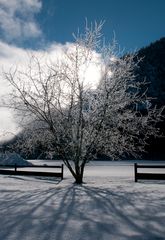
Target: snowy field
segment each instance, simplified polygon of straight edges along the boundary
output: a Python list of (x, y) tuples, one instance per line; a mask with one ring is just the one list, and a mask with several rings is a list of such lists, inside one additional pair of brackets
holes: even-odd
[(64, 180), (53, 179), (17, 176), (4, 176), (0, 175), (0, 240), (121, 240), (165, 240), (165, 181), (144, 181), (134, 182), (134, 171), (132, 162), (92, 162), (87, 166), (84, 179), (85, 183), (81, 186), (73, 185), (73, 179), (65, 167), (64, 172)]

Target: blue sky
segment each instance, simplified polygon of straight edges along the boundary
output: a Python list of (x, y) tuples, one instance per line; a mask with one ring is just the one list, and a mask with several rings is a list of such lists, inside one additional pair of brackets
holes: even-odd
[[(58, 42), (63, 43), (73, 41), (72, 32), (76, 32), (78, 28), (83, 29), (86, 17), (89, 22), (96, 20), (96, 21), (105, 20), (103, 32), (107, 40), (110, 41), (113, 36), (114, 31), (116, 35), (116, 38), (120, 45), (128, 51), (141, 48), (158, 39), (165, 36), (165, 0), (41, 0), (13, 0), (8, 3), (4, 0), (0, 0), (0, 9), (2, 10), (6, 7), (6, 12), (8, 12), (7, 8), (10, 9), (10, 16), (11, 20), (8, 24), (10, 27), (4, 27), (8, 25), (5, 22), (8, 15), (3, 14), (0, 10), (0, 38), (5, 42), (26, 48), (41, 48), (53, 42)], [(15, 29), (18, 28), (18, 22), (20, 25), (20, 34), (17, 35)], [(13, 13), (11, 8), (17, 7), (15, 12)], [(11, 28), (13, 21), (15, 21), (15, 25)], [(25, 26), (29, 23), (34, 26)]]

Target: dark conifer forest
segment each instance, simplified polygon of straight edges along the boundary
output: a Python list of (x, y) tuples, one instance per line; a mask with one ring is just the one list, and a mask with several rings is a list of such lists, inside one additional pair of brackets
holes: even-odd
[[(137, 69), (136, 70), (136, 79), (142, 81), (144, 78), (148, 84), (145, 86), (147, 91), (147, 95), (152, 98), (151, 102), (153, 107), (154, 106), (161, 107), (165, 106), (165, 38), (161, 38), (161, 39), (153, 43), (152, 43), (148, 46), (139, 50), (138, 53), (138, 58), (142, 58), (142, 60), (139, 64), (139, 68)], [(165, 137), (163, 137), (157, 138), (151, 137), (146, 148), (147, 153), (142, 155), (143, 158), (148, 159), (165, 159)], [(160, 129), (160, 134), (164, 135), (165, 136), (165, 119), (164, 121), (158, 124), (158, 126)], [(165, 115), (165, 110), (164, 113)]]

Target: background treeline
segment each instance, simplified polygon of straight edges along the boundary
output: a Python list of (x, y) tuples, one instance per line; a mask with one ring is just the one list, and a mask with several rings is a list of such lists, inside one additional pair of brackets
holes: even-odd
[[(161, 38), (161, 39), (151, 44), (147, 47), (140, 49), (137, 54), (138, 58), (142, 58), (142, 60), (139, 64), (139, 68), (135, 70), (136, 72), (136, 79), (142, 81), (145, 77), (145, 79), (147, 83), (145, 87), (147, 91), (147, 95), (152, 98), (151, 102), (152, 106), (163, 107), (165, 104), (165, 38)], [(143, 154), (142, 153), (142, 158), (145, 159), (165, 159), (165, 137), (163, 137), (157, 138), (151, 137), (148, 142), (148, 146), (146, 148), (147, 153)], [(164, 135), (165, 136), (165, 119), (164, 121), (158, 124), (158, 126), (160, 129), (160, 133)], [(165, 115), (165, 110), (164, 113)]]

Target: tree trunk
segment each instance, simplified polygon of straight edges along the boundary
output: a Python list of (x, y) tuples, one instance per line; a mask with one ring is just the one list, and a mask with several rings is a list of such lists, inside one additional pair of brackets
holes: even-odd
[(68, 160), (65, 160), (64, 163), (68, 168), (70, 171), (75, 180), (75, 183), (78, 184), (82, 184), (83, 182), (83, 177), (85, 164), (86, 163), (82, 164), (81, 168), (77, 162), (75, 164), (75, 169), (73, 169)]
[(75, 183), (78, 184), (82, 184), (83, 182), (83, 174), (79, 174), (78, 176), (77, 173), (74, 177), (75, 179)]

